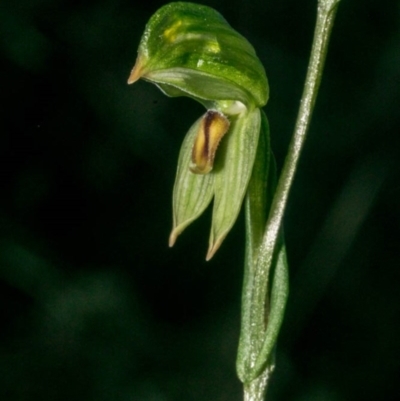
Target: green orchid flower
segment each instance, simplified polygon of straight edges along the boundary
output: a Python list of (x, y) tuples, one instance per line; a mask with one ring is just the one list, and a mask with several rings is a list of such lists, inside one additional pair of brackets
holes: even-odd
[(236, 221), (244, 199), (252, 172), (261, 128), (261, 108), (268, 101), (268, 83), (264, 69), (250, 43), (230, 26), (220, 14), (211, 8), (191, 3), (178, 2), (168, 4), (157, 11), (151, 18), (146, 27), (140, 43), (136, 62), (127, 83), (134, 83), (140, 78), (155, 84), (167, 95), (172, 97), (181, 96), (191, 97), (205, 106), (207, 112), (195, 122), (186, 135), (180, 152), (173, 194), (173, 227), (169, 241), (170, 247), (189, 224), (198, 218), (213, 200), (213, 215), (207, 260), (211, 259)]
[(264, 69), (250, 43), (230, 26), (220, 14), (209, 7), (183, 2), (171, 3), (158, 10), (150, 19), (140, 42), (137, 59), (128, 81), (132, 84), (141, 78), (155, 84), (169, 97), (187, 96), (201, 103), (208, 110), (190, 128), (183, 142), (179, 157), (173, 195), (173, 226), (168, 243), (173, 246), (178, 236), (213, 202), (212, 223), (207, 260), (211, 259), (235, 223), (245, 197), (245, 215), (246, 237), (240, 337), (236, 366), (238, 376), (243, 384), (245, 400), (264, 401), (268, 382), (274, 367), (274, 350), (284, 314), (288, 291), (288, 268), (282, 222), (289, 193), (314, 106), (336, 11), (340, 0), (319, 0), (314, 41), (305, 85), (293, 138), (278, 182), (274, 160), (270, 147), (268, 121), (261, 109), (267, 102), (269, 89)]

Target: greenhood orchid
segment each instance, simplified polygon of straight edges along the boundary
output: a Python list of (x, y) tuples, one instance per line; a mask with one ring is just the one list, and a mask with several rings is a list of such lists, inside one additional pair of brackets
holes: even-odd
[(274, 368), (274, 350), (284, 314), (288, 291), (288, 268), (282, 222), (288, 197), (315, 103), (335, 14), (340, 0), (319, 0), (315, 33), (309, 66), (295, 130), (279, 180), (270, 146), (268, 121), (261, 108), (267, 103), (269, 91), (265, 71), (253, 48), (247, 40), (232, 28), (218, 12), (206, 6), (181, 2), (168, 4), (157, 11), (150, 19), (140, 42), (137, 59), (128, 81), (132, 84), (141, 78), (155, 84), (169, 97), (187, 96), (201, 103), (207, 110), (191, 127), (184, 138), (179, 157), (173, 195), (173, 226), (168, 243), (173, 246), (178, 236), (213, 202), (212, 221), (207, 260), (211, 259), (233, 226), (244, 202), (246, 235), (240, 336), (236, 366), (238, 377), (244, 383), (244, 401), (264, 401), (268, 381)]
[(140, 42), (137, 59), (127, 83), (134, 83), (140, 78), (155, 84), (169, 97), (188, 96), (203, 104), (207, 110), (190, 128), (184, 140), (180, 153), (173, 195), (173, 226), (169, 241), (171, 247), (180, 233), (204, 211), (214, 198), (213, 215), (207, 260), (211, 259), (236, 221), (248, 187), (256, 154), (261, 126), (261, 108), (268, 101), (268, 83), (264, 69), (250, 43), (230, 26), (220, 14), (209, 7), (190, 3), (179, 2), (168, 4), (157, 11), (150, 19)]

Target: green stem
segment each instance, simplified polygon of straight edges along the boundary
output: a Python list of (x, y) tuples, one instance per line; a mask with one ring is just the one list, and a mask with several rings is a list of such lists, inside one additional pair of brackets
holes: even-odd
[(244, 383), (244, 401), (263, 401), (265, 398), (267, 387), (268, 382), (272, 373), (272, 369), (266, 369), (260, 376), (248, 383)]
[[(319, 0), (316, 25), (312, 49), (303, 94), (294, 132), (280, 178), (274, 195), (265, 229), (259, 230), (260, 222), (265, 222), (261, 206), (267, 204), (256, 197), (257, 193), (265, 189), (265, 172), (263, 183), (259, 171), (255, 186), (249, 186), (248, 197), (246, 208), (246, 250), (245, 273), (242, 301), (242, 323), (238, 354), (237, 367), (238, 374), (244, 385), (244, 401), (262, 401), (265, 396), (269, 378), (273, 369), (273, 350), (283, 317), (288, 290), (288, 280), (285, 245), (280, 239), (282, 232), (282, 222), (290, 188), (292, 184), (311, 119), (321, 79), (329, 41), (339, 0)], [(265, 159), (270, 159), (268, 154)]]
[(323, 72), (324, 64), (327, 52), (330, 35), (332, 30), (336, 13), (340, 0), (319, 0), (316, 25), (312, 49), (304, 88), (294, 132), (285, 161), (272, 204), (266, 230), (260, 252), (260, 257), (265, 265), (270, 266), (272, 259), (278, 236), (280, 230), (289, 193), (305, 141)]
[(248, 375), (254, 365), (259, 349), (258, 344), (262, 343), (263, 337), (254, 338), (264, 331), (264, 315), (265, 307), (264, 302), (259, 302), (253, 298), (257, 295), (255, 279), (260, 280), (261, 271), (257, 271), (257, 263), (258, 253), (264, 233), (268, 207), (266, 186), (272, 196), (270, 187), (271, 177), (275, 176), (274, 164), (271, 158), (268, 120), (262, 111), (262, 123), (256, 157), (250, 181), (248, 186), (245, 204), (246, 230), (246, 244), (244, 278), (243, 282), (242, 299), (241, 329), (237, 361), (237, 373), (242, 382), (248, 382)]

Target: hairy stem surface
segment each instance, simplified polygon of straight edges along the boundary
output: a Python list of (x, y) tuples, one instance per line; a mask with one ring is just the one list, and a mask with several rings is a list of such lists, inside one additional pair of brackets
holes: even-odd
[[(277, 336), (282, 322), (288, 289), (286, 254), (284, 243), (280, 239), (282, 231), (282, 222), (289, 193), (305, 141), (321, 80), (330, 37), (338, 5), (340, 0), (319, 0), (316, 25), (309, 64), (302, 97), (293, 135), (280, 178), (273, 196), (268, 218), (264, 232), (259, 231), (260, 222), (264, 220), (259, 202), (252, 211), (249, 201), (246, 210), (246, 244), (245, 279), (242, 300), (242, 323), (237, 364), (238, 375), (244, 384), (244, 401), (263, 401), (274, 364), (273, 352)], [(257, 181), (258, 191), (265, 190), (265, 182)], [(249, 187), (249, 199), (254, 188)], [(270, 159), (269, 153), (264, 158)], [(267, 163), (267, 169), (272, 164)]]

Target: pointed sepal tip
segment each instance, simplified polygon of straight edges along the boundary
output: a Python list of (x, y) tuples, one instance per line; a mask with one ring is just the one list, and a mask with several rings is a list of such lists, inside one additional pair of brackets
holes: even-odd
[(170, 248), (173, 247), (176, 242), (177, 238), (179, 234), (180, 233), (177, 233), (175, 229), (171, 232), (171, 233), (169, 237), (169, 241), (168, 243)]
[(130, 75), (127, 82), (128, 84), (132, 84), (139, 80), (144, 74), (143, 67), (143, 61), (141, 56), (139, 55), (133, 68), (131, 71)]
[(215, 254), (219, 249), (222, 243), (226, 237), (226, 234), (217, 239), (215, 242), (211, 243), (210, 243), (206, 257), (206, 261), (210, 261)]

